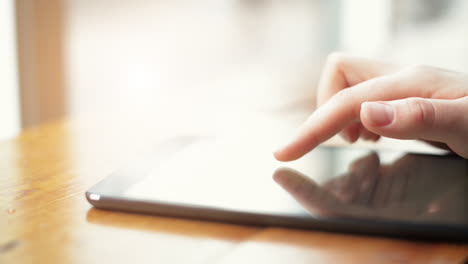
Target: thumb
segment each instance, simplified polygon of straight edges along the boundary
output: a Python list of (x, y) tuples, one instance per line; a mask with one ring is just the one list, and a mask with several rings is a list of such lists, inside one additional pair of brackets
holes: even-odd
[(408, 98), (399, 100), (383, 102), (366, 102), (361, 105), (360, 119), (364, 126), (370, 131), (383, 136), (400, 139), (421, 139), (446, 143), (455, 151), (464, 157), (468, 157), (468, 149), (462, 150), (462, 154), (452, 147), (461, 143), (465, 147), (468, 140), (468, 119), (465, 117), (468, 112), (468, 97), (458, 99), (450, 100), (415, 98)]

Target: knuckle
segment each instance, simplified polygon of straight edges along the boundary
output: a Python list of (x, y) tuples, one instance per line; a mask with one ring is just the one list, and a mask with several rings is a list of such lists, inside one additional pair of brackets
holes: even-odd
[(328, 55), (326, 60), (327, 64), (331, 65), (338, 68), (344, 64), (347, 60), (347, 56), (342, 53), (338, 52), (332, 52), (332, 53)]
[(392, 78), (389, 76), (382, 76), (380, 77), (371, 79), (366, 81), (367, 85), (368, 86), (375, 90), (379, 90), (383, 92), (388, 91), (389, 91), (396, 88), (395, 87), (401, 86), (400, 82), (398, 79)]
[(341, 90), (337, 92), (334, 96), (334, 99), (339, 102), (345, 102), (350, 100), (351, 98), (352, 92), (352, 88), (347, 88), (342, 90)]
[(408, 111), (410, 118), (410, 122), (417, 124), (423, 124), (425, 128), (432, 128), (435, 120), (435, 109), (433, 105), (430, 101), (419, 98), (410, 98), (406, 100)]
[[(405, 75), (405, 86), (410, 87), (418, 87), (420, 97), (428, 98), (439, 97), (441, 96), (436, 95), (440, 93), (440, 87), (443, 87), (443, 83), (440, 82), (445, 79), (441, 74), (440, 69), (430, 66), (418, 64), (416, 65), (409, 66), (407, 71), (403, 73)], [(427, 87), (421, 87), (422, 85)]]
[(428, 67), (426, 65), (418, 64), (414, 64), (412, 65), (411, 65), (406, 68), (407, 70), (408, 71), (413, 73), (417, 73), (426, 72)]
[(431, 66), (420, 64), (415, 64), (407, 67), (406, 70), (410, 73), (414, 74), (419, 75), (423, 74), (427, 76), (432, 76), (438, 73), (439, 72), (437, 68)]
[(346, 105), (349, 112), (352, 116), (354, 116), (358, 117), (360, 113), (360, 103), (354, 103), (357, 101), (361, 102), (363, 100), (359, 99), (356, 99), (359, 97), (359, 93), (358, 95), (353, 88), (348, 88), (341, 90), (334, 95), (332, 99), (333, 100), (332, 104), (337, 105), (342, 105), (340, 106)]

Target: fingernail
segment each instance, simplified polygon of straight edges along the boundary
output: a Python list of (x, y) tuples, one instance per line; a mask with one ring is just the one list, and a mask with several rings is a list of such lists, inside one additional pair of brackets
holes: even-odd
[(391, 124), (394, 118), (394, 111), (392, 106), (388, 104), (377, 102), (366, 102), (362, 104), (362, 110), (370, 123), (371, 123), (372, 126), (380, 127), (385, 126)]

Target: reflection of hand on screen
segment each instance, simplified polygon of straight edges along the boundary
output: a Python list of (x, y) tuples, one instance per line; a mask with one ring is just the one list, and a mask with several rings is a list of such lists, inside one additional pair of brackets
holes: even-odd
[(463, 195), (467, 195), (468, 186), (467, 163), (461, 159), (452, 159), (444, 157), (408, 154), (391, 164), (387, 165), (380, 164), (379, 157), (373, 153), (353, 162), (350, 166), (347, 173), (319, 185), (306, 176), (294, 170), (287, 168), (281, 168), (275, 172), (274, 179), (302, 205), (311, 212), (324, 216), (400, 219), (412, 220), (419, 219), (439, 219), (459, 221), (465, 214), (460, 212), (466, 210)]

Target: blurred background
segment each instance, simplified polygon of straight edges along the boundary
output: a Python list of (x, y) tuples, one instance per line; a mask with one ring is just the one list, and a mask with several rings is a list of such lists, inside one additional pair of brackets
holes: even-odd
[(294, 112), (306, 113), (313, 109), (314, 95), (321, 68), (328, 53), (338, 51), (405, 64), (419, 63), (468, 72), (468, 1), (458, 0), (182, 0), (1, 0), (0, 6), (0, 139), (11, 137), (23, 129), (55, 120), (78, 116), (135, 117), (169, 126), (174, 122), (207, 127), (226, 122), (231, 118), (258, 113), (277, 115)]

